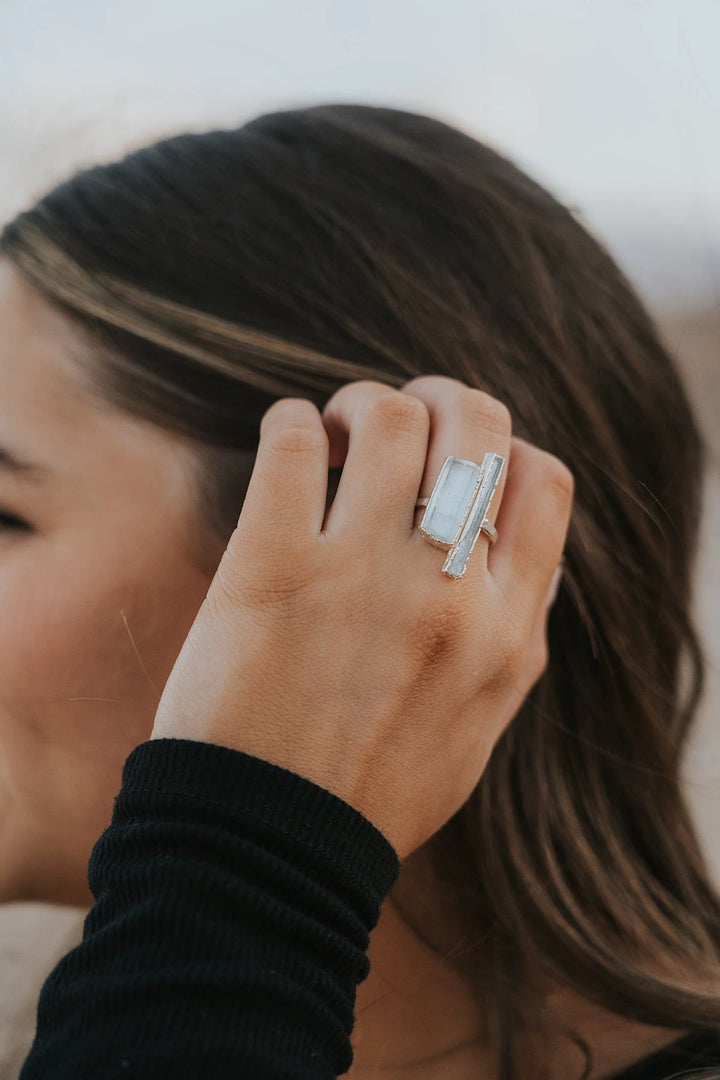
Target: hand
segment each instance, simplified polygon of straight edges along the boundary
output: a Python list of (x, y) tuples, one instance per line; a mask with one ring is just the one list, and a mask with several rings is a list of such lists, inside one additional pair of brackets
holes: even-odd
[[(401, 860), (438, 830), (466, 800), (482, 774), (494, 745), (547, 664), (546, 620), (551, 580), (561, 557), (570, 516), (574, 486), (571, 472), (559, 459), (512, 435), (508, 409), (493, 397), (443, 376), (415, 378), (400, 391), (367, 380), (346, 385), (329, 400), (322, 414), (306, 399), (283, 399), (273, 404), (263, 418), (255, 467), (238, 522), (162, 694), (151, 737), (195, 739), (228, 746), (285, 767), (330, 790), (365, 815), (388, 838)], [(447, 454), (480, 462), (488, 449), (508, 459), (488, 514), (500, 534), (492, 549), (481, 532), (463, 577), (455, 581), (440, 572), (446, 552), (429, 544), (414, 527), (416, 498), (429, 495)], [(335, 499), (325, 517), (329, 465), (344, 466)]]

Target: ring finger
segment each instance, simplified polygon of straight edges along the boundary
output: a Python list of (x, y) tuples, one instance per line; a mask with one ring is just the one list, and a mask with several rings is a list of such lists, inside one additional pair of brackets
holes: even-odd
[[(500, 455), (505, 459), (499, 481), (486, 515), (492, 524), (496, 520), (505, 484), (511, 443), (512, 425), (510, 412), (502, 402), (483, 391), (469, 387), (457, 380), (444, 376), (423, 376), (412, 380), (402, 388), (403, 392), (419, 398), (427, 407), (431, 421), (430, 443), (419, 498), (429, 498), (446, 457), (452, 455), (481, 464), (486, 453), (491, 451)], [(468, 572), (472, 566), (475, 573), (487, 571), (490, 540), (486, 532), (482, 532), (468, 564)], [(485, 547), (485, 554), (479, 549)], [(418, 532), (418, 538), (424, 540)]]

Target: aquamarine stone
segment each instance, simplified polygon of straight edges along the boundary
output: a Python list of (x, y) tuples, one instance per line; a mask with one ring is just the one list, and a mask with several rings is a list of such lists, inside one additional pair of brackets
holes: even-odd
[(482, 465), (482, 480), (476, 496), (456, 543), (451, 547), (442, 569), (447, 575), (459, 578), (464, 574), (469, 557), (475, 545), (501, 475), (505, 460), (501, 455), (490, 452), (485, 455)]
[(419, 527), (422, 533), (440, 544), (452, 545), (459, 536), (464, 522), (481, 478), (481, 466), (473, 462), (449, 455), (444, 462)]

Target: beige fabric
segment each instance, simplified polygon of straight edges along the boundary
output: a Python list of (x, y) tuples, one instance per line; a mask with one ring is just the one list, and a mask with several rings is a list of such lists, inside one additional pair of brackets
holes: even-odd
[(82, 940), (83, 925), (88, 909), (30, 901), (0, 904), (0, 953), (2, 968), (0, 979), (0, 1080), (16, 1080), (34, 1039), (36, 1020), (36, 1004), (44, 981), (60, 959)]

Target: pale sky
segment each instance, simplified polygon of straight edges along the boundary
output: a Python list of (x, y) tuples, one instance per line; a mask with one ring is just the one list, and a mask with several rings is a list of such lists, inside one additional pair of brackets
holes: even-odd
[(563, 200), (577, 207), (639, 276), (651, 296), (720, 292), (720, 0), (365, 0), (263, 0), (122, 0), (0, 0), (0, 126), (4, 163), (0, 179), (0, 212), (4, 216), (78, 165), (114, 157), (123, 149), (172, 131), (240, 122), (263, 110), (342, 100), (390, 105), (436, 115), (499, 147)]

